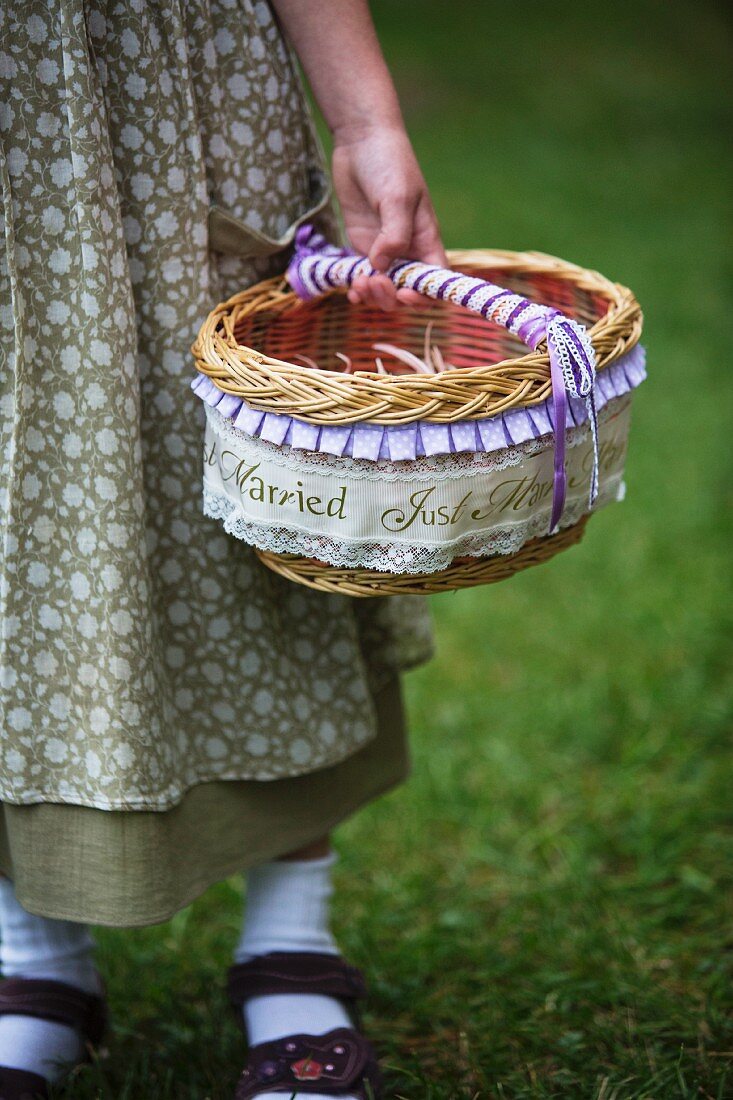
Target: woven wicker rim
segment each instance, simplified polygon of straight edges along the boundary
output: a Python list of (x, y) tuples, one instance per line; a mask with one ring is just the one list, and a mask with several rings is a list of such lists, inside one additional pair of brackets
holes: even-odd
[[(518, 407), (535, 405), (547, 399), (551, 393), (549, 358), (545, 349), (485, 366), (447, 370), (438, 375), (407, 375), (386, 377), (368, 371), (347, 375), (328, 370), (317, 370), (268, 356), (237, 341), (235, 330), (255, 312), (266, 311), (277, 314), (302, 304), (281, 276), (260, 282), (217, 306), (207, 317), (192, 347), (196, 367), (225, 392), (240, 397), (255, 409), (290, 415), (312, 423), (338, 425), (367, 420), (382, 424), (405, 424), (423, 418), (439, 424), (490, 416)], [(543, 253), (484, 250), (455, 250), (448, 253), (453, 269), (480, 276), (487, 270), (504, 275), (549, 275), (608, 301), (608, 310), (589, 330), (601, 370), (629, 351), (640, 339), (643, 316), (632, 291), (595, 272)]]

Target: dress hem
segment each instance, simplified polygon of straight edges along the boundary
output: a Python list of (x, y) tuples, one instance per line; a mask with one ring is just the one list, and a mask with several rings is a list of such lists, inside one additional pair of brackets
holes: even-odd
[(399, 677), (395, 677), (373, 695), (377, 725), (376, 737), (344, 762), (308, 775), (271, 783), (217, 781), (195, 786), (179, 806), (165, 813), (102, 812), (91, 808), (49, 804), (19, 807), (0, 803), (0, 872), (13, 879), (19, 902), (29, 911), (45, 917), (112, 927), (140, 927), (166, 921), (217, 882), (295, 850), (327, 833), (365, 805), (408, 779), (412, 769), (405, 727), (405, 714)]
[[(239, 770), (235, 773), (220, 772), (198, 775), (185, 785), (176, 787), (165, 800), (152, 802), (143, 798), (135, 799), (106, 800), (85, 798), (70, 792), (68, 798), (61, 797), (60, 792), (40, 791), (29, 792), (20, 799), (0, 787), (0, 803), (21, 807), (47, 804), (76, 806), (104, 811), (155, 812), (166, 812), (177, 807), (191, 790), (203, 784), (219, 782), (272, 782), (309, 775), (342, 763), (372, 743), (377, 733), (373, 732), (359, 744), (349, 746), (347, 750), (306, 768), (289, 770), (286, 774), (247, 774)], [(396, 670), (396, 674), (403, 674), (431, 660), (435, 654), (432, 641), (429, 646), (405, 657)], [(382, 681), (372, 673), (372, 684), (378, 689)], [(384, 682), (388, 681), (395, 673), (390, 673), (384, 676)]]
[[(145, 927), (166, 922), (178, 912), (192, 903), (214, 885), (248, 869), (249, 864), (241, 859), (228, 861), (210, 875), (201, 878), (182, 895), (180, 902), (173, 903), (159, 914), (123, 924), (113, 920), (81, 918), (78, 911), (54, 908), (52, 912), (46, 908), (41, 912), (25, 899), (22, 889), (16, 891), (19, 903), (29, 912), (52, 919), (73, 921), (92, 924), (102, 927), (130, 928)], [(292, 843), (272, 854), (269, 858), (275, 859), (289, 851), (305, 846), (332, 830), (368, 803), (401, 785), (409, 776), (409, 768), (406, 773), (398, 775), (374, 789), (365, 793), (361, 799), (311, 833), (294, 835)], [(0, 863), (0, 874), (9, 877), (7, 869)]]

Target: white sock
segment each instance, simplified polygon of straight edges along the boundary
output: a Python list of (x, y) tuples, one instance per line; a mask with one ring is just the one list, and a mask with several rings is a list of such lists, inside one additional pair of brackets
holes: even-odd
[[(102, 984), (93, 963), (94, 942), (86, 926), (78, 923), (41, 917), (27, 912), (17, 900), (12, 881), (0, 876), (0, 968), (4, 977), (38, 978), (65, 982), (89, 993), (102, 994)], [(51, 1082), (61, 1080), (69, 1066), (79, 1062), (85, 1055), (84, 1041), (77, 1030), (67, 1025), (23, 1015), (2, 1015), (0, 1019), (0, 1065), (37, 1073)]]
[[(331, 869), (338, 857), (333, 851), (324, 857), (310, 860), (282, 860), (269, 862), (247, 872), (246, 908), (241, 937), (234, 953), (235, 962), (245, 962), (253, 957), (275, 951), (306, 951), (339, 954), (329, 927), (329, 902), (332, 891)], [(338, 1027), (354, 1026), (345, 1008), (339, 1000), (322, 995), (304, 994), (274, 994), (248, 998), (242, 1007), (249, 1043), (253, 1045), (301, 1032), (319, 1035)], [(294, 1100), (330, 1100), (322, 1094), (296, 1093)], [(265, 1093), (258, 1100), (282, 1100), (283, 1093)], [(342, 1100), (355, 1100), (347, 1095)]]

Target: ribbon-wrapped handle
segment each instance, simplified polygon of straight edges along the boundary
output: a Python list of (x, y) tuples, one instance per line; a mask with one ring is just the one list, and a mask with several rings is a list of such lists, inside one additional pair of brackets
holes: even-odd
[[(550, 363), (553, 405), (554, 451), (553, 499), (550, 526), (551, 535), (558, 529), (566, 498), (565, 437), (568, 398), (583, 398), (588, 413), (593, 443), (593, 462), (589, 490), (589, 508), (596, 502), (599, 485), (598, 431), (595, 398), (596, 358), (594, 349), (584, 326), (553, 308), (532, 302), (512, 291), (475, 277), (413, 260), (402, 259), (393, 262), (384, 274), (399, 288), (410, 288), (430, 298), (452, 302), (504, 327), (534, 351), (546, 339)], [(311, 225), (304, 225), (296, 233), (295, 252), (285, 275), (298, 297), (311, 298), (338, 287), (348, 287), (358, 276), (375, 274), (375, 270), (366, 257), (332, 244)]]

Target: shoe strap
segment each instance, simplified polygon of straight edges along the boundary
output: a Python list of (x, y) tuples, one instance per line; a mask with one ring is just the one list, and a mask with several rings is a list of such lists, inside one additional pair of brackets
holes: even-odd
[(87, 1042), (95, 1047), (100, 1041), (107, 1027), (107, 1011), (103, 997), (88, 993), (64, 982), (47, 979), (9, 978), (0, 982), (0, 1015), (23, 1015), (55, 1021), (75, 1028)]
[(364, 977), (359, 969), (348, 964), (337, 954), (302, 952), (273, 952), (258, 956), (249, 961), (229, 967), (227, 988), (230, 1001), (234, 1007), (239, 1007), (248, 998), (253, 996), (286, 993), (303, 993), (320, 994), (351, 1002), (366, 995), (366, 985)]
[(42, 1076), (33, 1072), (9, 1067), (0, 1066), (0, 1100), (48, 1100), (48, 1087), (46, 1079)]
[(253, 1100), (264, 1093), (282, 1093), (289, 1098), (295, 1093), (299, 1096), (314, 1093), (325, 1095), (342, 1096), (347, 1093), (363, 1100), (378, 1100), (382, 1095), (382, 1077), (373, 1051), (368, 1041), (353, 1028), (337, 1028), (322, 1035), (296, 1034), (252, 1047), (238, 1083), (234, 1100)]

